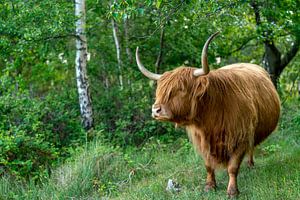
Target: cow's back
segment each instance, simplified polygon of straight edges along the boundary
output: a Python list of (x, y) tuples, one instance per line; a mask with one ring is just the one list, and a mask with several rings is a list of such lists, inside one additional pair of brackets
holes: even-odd
[(246, 86), (252, 87), (253, 98), (252, 100), (256, 108), (257, 114), (257, 123), (255, 131), (254, 140), (254, 145), (256, 145), (263, 141), (266, 137), (272, 133), (277, 125), (280, 113), (280, 101), (276, 89), (273, 84), (267, 72), (261, 67), (257, 65), (251, 64), (240, 63), (238, 64), (229, 65), (220, 69), (220, 70), (225, 69), (223, 70), (229, 69), (230, 71), (234, 71), (238, 74), (241, 73), (245, 73), (246, 79), (248, 80)]
[(199, 77), (199, 82), (204, 81), (200, 78), (206, 79), (208, 83), (207, 89), (203, 95), (194, 99), (191, 103), (193, 108), (197, 114), (186, 127), (191, 139), (195, 146), (206, 159), (213, 158), (213, 163), (227, 165), (231, 155), (239, 148), (243, 148), (245, 152), (253, 150), (254, 146), (258, 144), (266, 138), (277, 126), (280, 110), (280, 103), (278, 95), (275, 88), (272, 83), (268, 74), (263, 68), (253, 64), (240, 63), (226, 66), (216, 70), (211, 71), (206, 77)]

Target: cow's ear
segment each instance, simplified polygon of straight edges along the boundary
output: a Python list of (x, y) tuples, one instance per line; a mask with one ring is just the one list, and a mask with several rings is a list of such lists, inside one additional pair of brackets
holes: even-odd
[(194, 84), (195, 88), (193, 89), (194, 95), (193, 93), (193, 98), (201, 98), (205, 93), (208, 87), (209, 83), (209, 82), (208, 78), (204, 76), (205, 77), (200, 77), (196, 79), (196, 84)]

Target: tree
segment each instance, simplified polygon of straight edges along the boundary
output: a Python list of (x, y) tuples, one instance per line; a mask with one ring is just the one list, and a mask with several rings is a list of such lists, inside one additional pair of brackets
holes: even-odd
[[(2, 72), (0, 76), (5, 72), (9, 74), (20, 86), (30, 90), (34, 96), (44, 96), (51, 90), (65, 90), (66, 86), (73, 84), (69, 81), (65, 82), (75, 76), (69, 69), (70, 58), (69, 50), (74, 51), (74, 46), (68, 45), (68, 41), (74, 38), (74, 2), (62, 2), (57, 0), (49, 1), (44, 0), (36, 1), (26, 1), (16, 0), (14, 1), (4, 1), (0, 5), (0, 69)], [(65, 63), (57, 56), (61, 54)], [(51, 9), (51, 12), (44, 11)]]
[(246, 1), (233, 1), (229, 2), (224, 0), (218, 1), (193, 1), (190, 5), (192, 15), (188, 18), (200, 26), (204, 24), (204, 28), (213, 29), (215, 28), (221, 31), (222, 40), (215, 41), (218, 45), (218, 54), (222, 57), (226, 57), (229, 62), (224, 64), (228, 64), (234, 62), (251, 62), (261, 64), (269, 73), (275, 86), (277, 87), (280, 75), (297, 54), (300, 44), (300, 15), (298, 9), (300, 5), (300, 1), (291, 1), (287, 0), (277, 1), (252, 0)]
[(87, 76), (87, 42), (85, 30), (86, 23), (85, 21), (86, 17), (85, 4), (85, 0), (75, 0), (75, 16), (78, 18), (76, 22), (76, 56), (75, 60), (76, 76), (77, 85), (79, 98), (79, 102), (82, 120), (83, 125), (85, 129), (90, 129), (93, 125), (93, 118), (92, 105), (89, 90), (89, 84)]
[(122, 68), (121, 51), (120, 40), (119, 42), (118, 31), (118, 27), (116, 22), (115, 19), (112, 18), (112, 28), (115, 45), (117, 58), (118, 67), (118, 71), (119, 75), (118, 74), (119, 80), (120, 88), (123, 89), (123, 83)]
[[(252, 7), (255, 15), (255, 19), (257, 27), (257, 29), (261, 29), (260, 33), (261, 32), (263, 40), (265, 52), (263, 58), (263, 64), (266, 69), (269, 73), (274, 84), (277, 87), (278, 80), (280, 75), (284, 69), (295, 56), (299, 50), (300, 42), (300, 36), (294, 31), (290, 34), (295, 36), (294, 41), (291, 41), (290, 47), (285, 54), (282, 54), (275, 44), (274, 37), (274, 30), (263, 25), (261, 14), (261, 10), (262, 4), (260, 6), (257, 1), (253, 0), (250, 4)], [(268, 13), (265, 17), (268, 24), (275, 24), (280, 20), (275, 17), (274, 13)], [(269, 4), (269, 6), (276, 8), (280, 4)], [(292, 12), (294, 11), (289, 11)]]

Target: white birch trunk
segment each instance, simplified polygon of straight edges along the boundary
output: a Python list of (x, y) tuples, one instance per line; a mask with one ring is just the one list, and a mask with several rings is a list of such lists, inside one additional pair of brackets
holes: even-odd
[(115, 43), (116, 50), (117, 56), (118, 67), (119, 75), (119, 80), (120, 88), (123, 89), (123, 82), (122, 69), (121, 64), (122, 66), (121, 56), (121, 52), (119, 39), (117, 34), (118, 30), (117, 24), (116, 23), (114, 19), (112, 19), (112, 25), (113, 35)]
[(75, 0), (75, 16), (77, 17), (76, 26), (76, 56), (75, 60), (76, 76), (77, 85), (79, 98), (79, 102), (82, 121), (82, 123), (85, 129), (89, 129), (93, 126), (92, 107), (90, 95), (89, 90), (89, 86), (86, 67), (87, 67), (87, 42), (85, 30), (86, 23), (85, 21), (86, 17), (85, 4), (85, 0)]

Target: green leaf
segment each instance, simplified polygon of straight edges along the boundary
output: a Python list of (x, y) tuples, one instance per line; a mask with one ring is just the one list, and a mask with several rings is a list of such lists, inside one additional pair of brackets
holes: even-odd
[(156, 7), (158, 9), (159, 9), (163, 0), (157, 0)]

